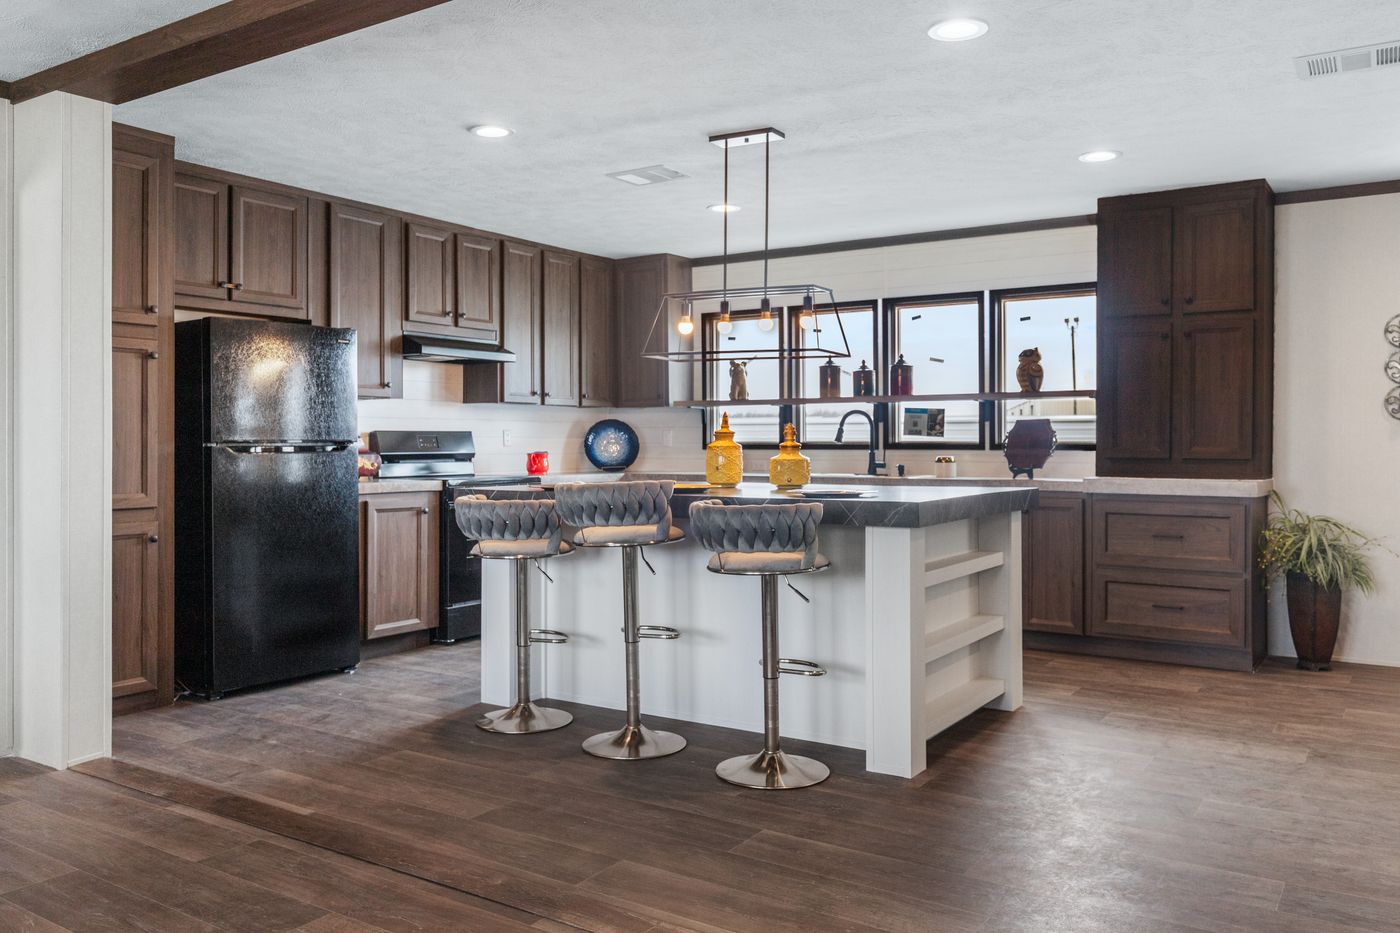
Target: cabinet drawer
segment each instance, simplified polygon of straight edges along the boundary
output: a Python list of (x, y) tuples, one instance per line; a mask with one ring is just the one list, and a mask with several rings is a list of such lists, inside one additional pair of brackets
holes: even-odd
[(1119, 565), (1144, 568), (1243, 573), (1247, 571), (1249, 554), (1245, 503), (1217, 499), (1147, 499), (1115, 496), (1095, 498), (1092, 509), (1094, 561), (1096, 566)]
[(1147, 572), (1105, 572), (1096, 574), (1093, 615), (1090, 621), (1090, 634), (1097, 636), (1155, 640), (1197, 645), (1238, 647), (1244, 645), (1248, 618), (1247, 579)]

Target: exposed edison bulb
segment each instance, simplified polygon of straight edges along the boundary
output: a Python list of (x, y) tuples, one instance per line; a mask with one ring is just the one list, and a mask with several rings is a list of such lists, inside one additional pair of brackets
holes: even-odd
[(680, 335), (687, 337), (692, 335), (695, 329), (693, 320), (688, 313), (680, 318), (677, 324), (677, 330)]
[(764, 297), (761, 303), (760, 315), (757, 321), (757, 326), (760, 331), (766, 333), (770, 332), (774, 329), (775, 323), (772, 313), (770, 299)]
[(804, 311), (799, 317), (798, 323), (800, 328), (805, 331), (811, 330), (815, 322), (814, 315)]
[(716, 325), (716, 330), (719, 334), (724, 335), (731, 333), (733, 329), (733, 325), (730, 315), (730, 304), (728, 300), (722, 300), (720, 304), (720, 315)]

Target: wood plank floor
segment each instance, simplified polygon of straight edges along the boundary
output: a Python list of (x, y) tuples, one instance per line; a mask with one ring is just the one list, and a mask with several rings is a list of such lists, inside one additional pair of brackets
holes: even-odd
[(1345, 665), (1313, 675), (1273, 661), (1253, 675), (1028, 652), (1026, 708), (1014, 714), (985, 711), (930, 743), (930, 769), (913, 782), (864, 774), (856, 752), (790, 743), (832, 764), (833, 778), (816, 789), (771, 795), (729, 787), (712, 776), (718, 759), (755, 748), (754, 735), (674, 723), (691, 741), (683, 754), (649, 763), (612, 763), (582, 755), (580, 740), (617, 722), (618, 713), (578, 706), (573, 727), (527, 739), (487, 735), (471, 726), (478, 689), (477, 650), (468, 644), (366, 661), (359, 672), (119, 718), (115, 757), (62, 774), (0, 760), (0, 930), (291, 930), (908, 931), (1293, 931), (1400, 930), (1400, 670)]

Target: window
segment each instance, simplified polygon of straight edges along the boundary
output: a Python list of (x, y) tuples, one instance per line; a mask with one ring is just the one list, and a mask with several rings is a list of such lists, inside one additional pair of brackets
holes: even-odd
[[(1096, 292), (1093, 284), (1047, 288), (1008, 290), (991, 293), (997, 324), (999, 391), (1020, 391), (1017, 375), (1021, 352), (1038, 351), (1043, 372), (1042, 392), (1096, 389), (1096, 349), (1097, 345)], [(1050, 418), (1061, 447), (1091, 447), (1096, 439), (1096, 400), (1068, 398), (1001, 402), (998, 443), (1020, 417)]]
[[(963, 294), (894, 299), (886, 302), (886, 316), (890, 326), (890, 349), (885, 369), (902, 354), (912, 370), (912, 395), (981, 393), (984, 382), (983, 297), (981, 293)], [(897, 443), (982, 448), (984, 441), (979, 402), (972, 400), (940, 402), (895, 404), (891, 437)]]
[[(854, 304), (839, 303), (840, 329), (830, 306), (817, 306), (814, 329), (805, 331), (797, 326), (797, 308), (791, 312), (794, 345), (799, 347), (820, 346), (840, 350), (844, 344), (839, 330), (843, 329), (852, 356), (832, 360), (842, 368), (841, 396), (851, 396), (854, 392), (850, 373), (864, 363), (878, 369), (875, 334), (876, 318), (874, 301)], [(859, 409), (873, 417), (873, 405), (835, 402), (798, 406), (796, 410), (800, 439), (805, 444), (835, 444), (835, 434), (841, 417), (851, 409)], [(797, 359), (796, 396), (815, 399), (820, 393), (820, 370), (827, 358)], [(869, 444), (870, 422), (857, 416), (849, 419), (842, 444), (864, 447)]]
[[(782, 397), (779, 360), (773, 359), (754, 360), (750, 361), (721, 359), (706, 364), (704, 375), (705, 395), (706, 399), (726, 399), (730, 397), (731, 377), (731, 362), (742, 363), (748, 387), (748, 397), (752, 399), (771, 399)], [(727, 334), (717, 333), (718, 313), (709, 313), (702, 316), (703, 348), (722, 349), (727, 346), (775, 351), (780, 345), (780, 326), (764, 332), (758, 325), (758, 311), (731, 312), (732, 331)], [(728, 409), (730, 425), (735, 432), (735, 440), (742, 444), (775, 445), (780, 437), (779, 410), (778, 406), (735, 406)], [(715, 410), (709, 420), (708, 430), (710, 434), (719, 423), (720, 410)]]

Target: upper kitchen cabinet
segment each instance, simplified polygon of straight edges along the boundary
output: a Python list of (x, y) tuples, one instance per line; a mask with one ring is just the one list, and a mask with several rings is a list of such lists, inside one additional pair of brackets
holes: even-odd
[(456, 254), (456, 327), (463, 337), (497, 344), (501, 337), (502, 302), (502, 242), (496, 238), (458, 232), (455, 238)]
[(153, 328), (170, 309), (169, 285), (171, 185), (173, 174), (173, 141), (147, 133), (114, 127), (112, 194), (112, 322)]
[(350, 327), (358, 331), (358, 395), (363, 398), (402, 398), (402, 363), (401, 348), (403, 305), (402, 221), (388, 212), (333, 202), (329, 207), (329, 324), (334, 327)]
[[(617, 310), (616, 353), (616, 404), (620, 407), (666, 407), (672, 402), (671, 366), (668, 362), (641, 357), (662, 298), (667, 293), (687, 291), (691, 288), (691, 268), (689, 260), (668, 253), (621, 260), (616, 263), (616, 304)], [(670, 320), (663, 320), (658, 325), (665, 333), (655, 341), (672, 349), (678, 348), (680, 339)]]
[(1169, 476), (1203, 478), (1264, 478), (1272, 472), (1273, 329), (1274, 325), (1273, 194), (1266, 182), (1255, 181), (1100, 200), (1099, 205), (1099, 304), (1103, 321), (1098, 346), (1099, 378), (1097, 472), (1105, 476)]
[(502, 402), (538, 404), (543, 400), (544, 384), (542, 342), (542, 290), (543, 251), (539, 246), (506, 240), (502, 245), (502, 284), (501, 339), (503, 348), (515, 354), (516, 362), (492, 364), (469, 364), (464, 367), (464, 402)]
[(615, 380), (614, 349), (615, 338), (614, 265), (611, 261), (594, 257), (584, 257), (580, 260), (579, 295), (580, 337), (580, 404), (585, 407), (605, 407), (613, 404)]
[(175, 291), (182, 306), (206, 310), (303, 320), (308, 320), (308, 257), (309, 205), (304, 193), (184, 164), (174, 180), (175, 248)]
[(412, 324), (428, 324), (446, 328), (454, 325), (456, 314), (456, 289), (454, 235), (451, 229), (417, 222), (405, 223), (404, 235), (406, 250), (405, 280), (406, 284), (406, 322)]
[(579, 363), (580, 355), (580, 311), (579, 307), (580, 285), (580, 258), (574, 254), (545, 250), (542, 259), (542, 300), (543, 400), (546, 405), (578, 406), (580, 393)]
[(499, 239), (413, 218), (405, 223), (405, 327), (408, 332), (451, 336), (496, 345), (501, 339), (502, 296), (501, 279), (501, 243)]

